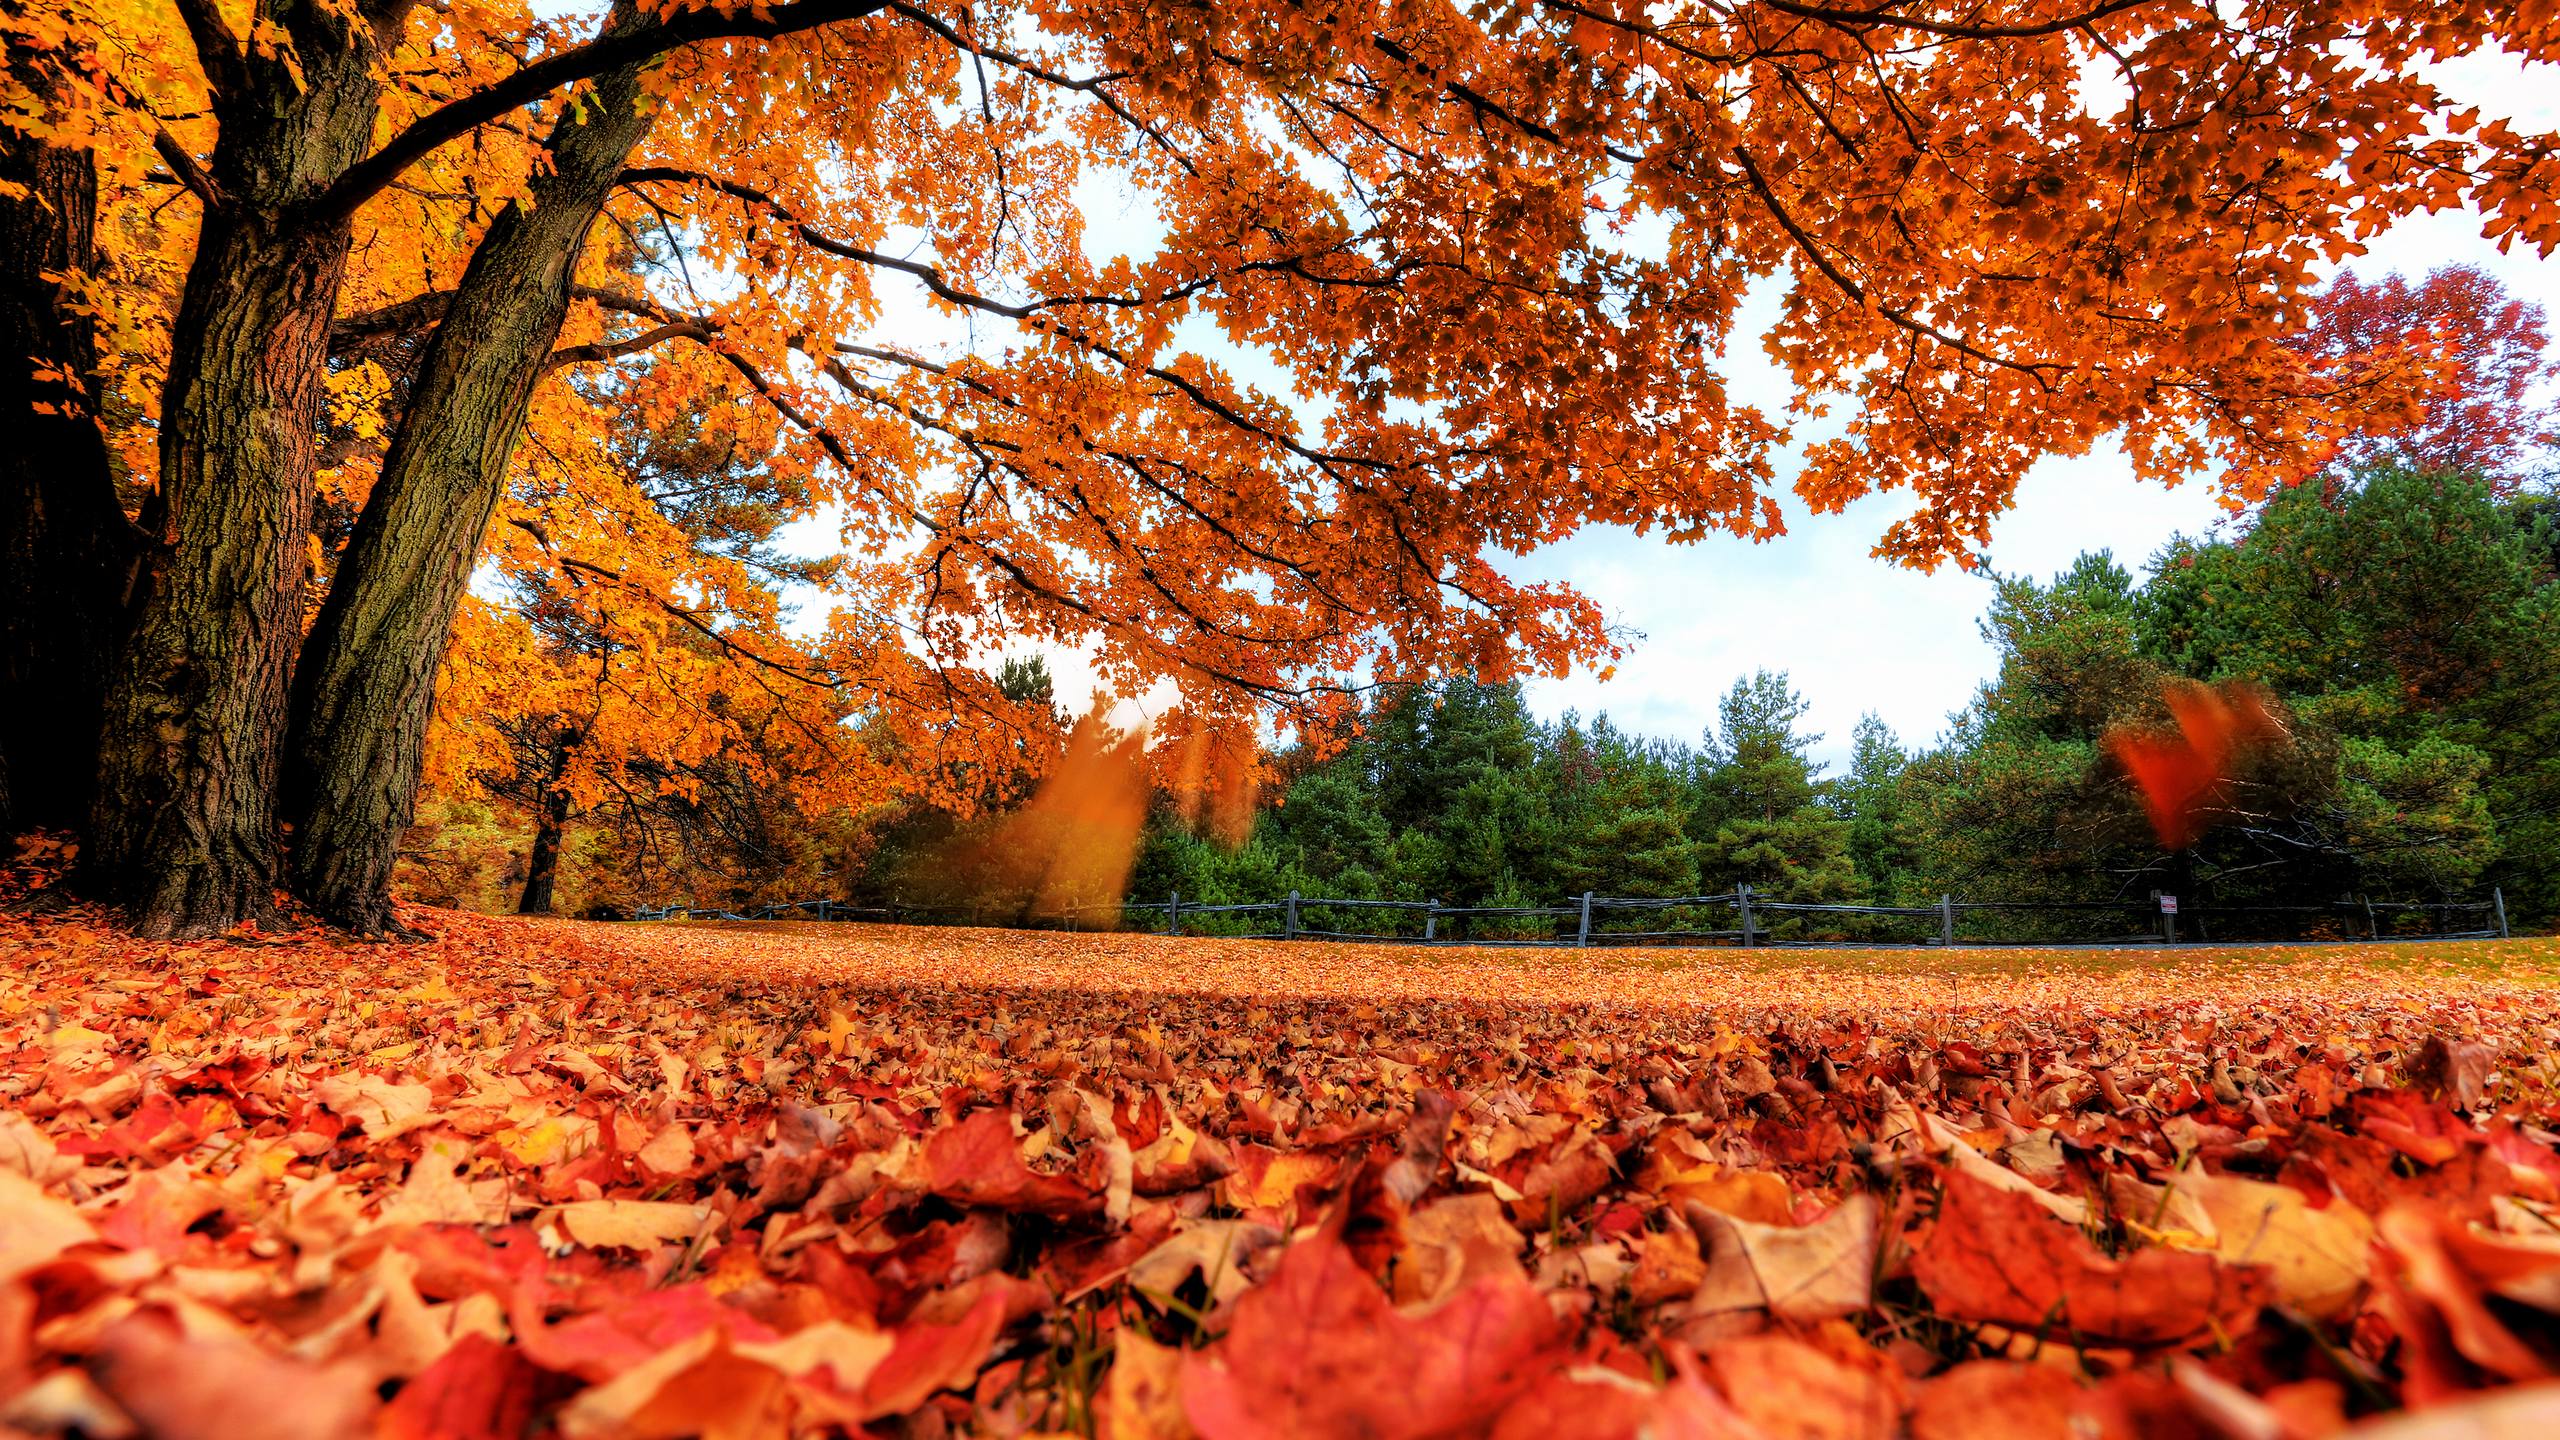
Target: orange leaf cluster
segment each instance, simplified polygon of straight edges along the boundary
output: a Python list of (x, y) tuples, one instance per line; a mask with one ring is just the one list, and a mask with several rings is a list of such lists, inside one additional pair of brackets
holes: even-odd
[[(1891, 5), (1519, 3), (864, 5), (799, 0), (763, 34), (678, 43), (649, 75), (651, 122), (571, 271), (568, 323), (534, 394), (487, 548), (503, 570), (701, 612), (751, 650), (850, 680), (846, 702), (933, 763), (863, 771), (872, 793), (921, 771), (928, 789), (998, 753), (1010, 717), (973, 663), (1033, 641), (1092, 653), (1107, 690), (1135, 694), (1162, 680), (1215, 720), (1270, 702), (1314, 719), (1349, 675), (1557, 670), (1614, 650), (1596, 607), (1565, 588), (1513, 581), (1496, 561), (1591, 524), (1772, 536), (1784, 447), (1810, 440), (1795, 489), (1817, 511), (1899, 488), (1913, 505), (1878, 548), (1910, 564), (1973, 556), (2033, 462), (2119, 439), (2141, 475), (2168, 484), (2211, 472), (2237, 497), (2313, 473), (2360, 434), (2452, 398), (2466, 335), (2311, 324), (2319, 281), (2395, 218), (2471, 205), (2500, 244), (2560, 244), (2547, 137), (2462, 107), (2430, 79), (2476, 57), (2560, 58), (2549, 6), (2036, 0)], [(332, 333), (316, 545), (321, 564), (371, 487), (421, 337), (491, 223), (548, 162), (537, 114), (576, 113), (579, 85), (505, 87), (594, 43), (596, 9), (498, 3), (380, 10), (378, 137), (443, 136), (362, 201)], [(16, 64), (0, 74), (0, 124), (98, 156), (110, 283), (96, 286), (114, 434), (133, 474), (150, 475), (173, 303), (203, 216), (186, 180), (212, 151), (234, 46), (216, 6), (70, 0), (0, 13)], [(739, 510), (834, 536), (818, 580), (834, 618), (784, 642), (754, 563), (683, 525), (685, 490), (635, 477), (616, 424), (694, 424), (749, 477)], [(1726, 370), (1755, 286), (1779, 296), (1765, 348), (1788, 373), (1783, 414), (1735, 396)], [(687, 664), (652, 673), (647, 633), (631, 637), (664, 724), (613, 732), (629, 755), (674, 730)], [(678, 28), (740, 7), (675, 0), (614, 8), (611, 25)], [(250, 57), (292, 68), (272, 5), (241, 17)], [(457, 656), (488, 665), (504, 647), (467, 639)], [(1799, 429), (1846, 399), (1837, 432)], [(505, 698), (504, 668), (470, 682)]]
[[(2547, 989), (2381, 951), (2360, 971), (2323, 957), (2202, 956), (2194, 969), (2016, 955), (1933, 957), (1934, 972), (1881, 959), (1539, 955), (852, 927), (584, 927), (407, 912), (439, 938), (393, 949), (304, 937), (173, 946), (132, 943), (81, 912), (0, 920), (0, 1417), (19, 1431), (271, 1436), (746, 1436), (844, 1431), (1139, 1437), (1690, 1435), (1717, 1437), (2326, 1435), (2403, 1404), (2408, 1427), (2549, 1423), (2560, 1364), (2560, 1194)], [(2435, 957), (2554, 964), (2543, 943)]]

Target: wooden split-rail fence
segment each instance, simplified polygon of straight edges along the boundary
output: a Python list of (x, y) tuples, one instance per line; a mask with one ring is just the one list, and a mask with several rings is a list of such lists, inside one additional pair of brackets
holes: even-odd
[(1633, 945), (1836, 946), (2084, 945), (2373, 941), (2505, 937), (2511, 933), (2501, 891), (2477, 901), (2379, 901), (2360, 896), (2324, 903), (2285, 905), (2187, 905), (2163, 895), (2093, 902), (1964, 901), (1942, 894), (1933, 905), (1893, 906), (1790, 902), (1766, 898), (1745, 885), (1723, 894), (1673, 897), (1580, 896), (1556, 906), (1454, 906), (1426, 901), (1309, 897), (1293, 891), (1282, 901), (1216, 904), (1186, 902), (1177, 891), (1164, 901), (1092, 905), (1038, 918), (1006, 906), (864, 906), (828, 899), (774, 903), (741, 909), (680, 903), (633, 909), (632, 920), (797, 920), (964, 924), (1068, 930), (1146, 929), (1169, 935), (1204, 933), (1288, 941), (1365, 941), (1410, 944), (1592, 947)]

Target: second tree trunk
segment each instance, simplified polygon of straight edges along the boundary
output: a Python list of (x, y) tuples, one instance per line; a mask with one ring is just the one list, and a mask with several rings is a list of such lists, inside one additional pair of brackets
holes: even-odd
[(323, 915), (361, 931), (390, 925), (389, 882), (399, 839), (412, 817), (433, 703), (434, 681), (459, 600), (499, 498), (529, 400), (566, 315), (574, 271), (590, 228), (648, 122), (638, 66), (607, 75), (555, 124), (549, 142), (551, 165), (532, 185), (531, 203), (502, 211), (479, 246), (429, 343), (405, 411), (307, 644), (297, 678), (286, 804), (298, 829), (291, 863), (293, 888)]

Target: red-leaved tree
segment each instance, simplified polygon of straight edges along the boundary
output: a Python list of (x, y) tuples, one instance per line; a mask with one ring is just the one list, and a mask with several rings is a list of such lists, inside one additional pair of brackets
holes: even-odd
[(2403, 424), (2350, 434), (2341, 441), (2334, 470), (2392, 456), (2420, 466), (2475, 473), (2507, 490), (2529, 476), (2544, 448), (2560, 439), (2560, 363), (2550, 352), (2543, 308), (2513, 296), (2495, 276), (2473, 265), (2439, 267), (2415, 285), (2395, 273), (2372, 281), (2344, 272), (2327, 287), (2297, 348), (2333, 383), (2355, 386), (2407, 385), (2408, 413)]

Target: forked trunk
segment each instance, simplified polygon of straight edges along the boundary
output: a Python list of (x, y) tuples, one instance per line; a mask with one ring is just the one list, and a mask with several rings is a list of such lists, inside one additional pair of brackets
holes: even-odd
[(372, 25), (396, 32), (400, 5), (345, 7), (322, 0), (260, 0), (254, 21), (283, 42), (247, 47), (216, 109), (221, 128), (209, 171), (212, 190), (176, 317), (161, 416), (161, 523), (128, 643), (110, 678), (87, 863), (147, 936), (213, 935), (270, 913), (277, 876), (274, 802), (291, 667), (298, 642), (328, 335), (350, 237), (347, 221), (315, 218), (306, 208), (369, 146), (381, 73)]
[(533, 386), (540, 377), (566, 314), (575, 267), (590, 228), (649, 119), (636, 66), (604, 76), (582, 103), (567, 108), (550, 137), (551, 168), (532, 185), (532, 204), (502, 211), (475, 253), (429, 343), (400, 424), (303, 652), (295, 695), (286, 805), (297, 830), (291, 861), (293, 888), (323, 916), (363, 932), (390, 924), (389, 882), (398, 842), (412, 818), (439, 667), (458, 603), (502, 490)]
[(126, 593), (139, 552), (138, 534), (122, 512), (99, 425), (94, 327), (77, 306), (64, 305), (64, 282), (95, 271), (96, 165), (88, 153), (46, 144), (0, 129), (0, 186), (15, 186), (14, 198), (0, 196), (0, 413), (11, 429), (0, 451), (0, 697), (0, 833), (33, 828), (76, 828), (85, 823), (97, 770), (97, 742), (109, 660), (121, 641)]

